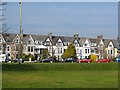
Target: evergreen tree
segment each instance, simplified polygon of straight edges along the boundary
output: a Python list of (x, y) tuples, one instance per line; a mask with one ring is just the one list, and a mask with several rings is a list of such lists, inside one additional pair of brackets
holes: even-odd
[(75, 59), (76, 57), (76, 50), (73, 44), (69, 44), (67, 48), (63, 54), (62, 57), (64, 59), (68, 58), (72, 58)]

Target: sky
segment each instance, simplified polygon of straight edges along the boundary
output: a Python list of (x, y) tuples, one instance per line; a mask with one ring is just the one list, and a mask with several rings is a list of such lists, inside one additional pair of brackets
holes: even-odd
[[(80, 37), (92, 37), (94, 38), (98, 36), (96, 35), (103, 35), (105, 39), (106, 38), (112, 38), (116, 39), (118, 34), (118, 3), (116, 2), (23, 2), (23, 6), (22, 8), (23, 12), (22, 15), (22, 19), (23, 23), (22, 28), (24, 32), (24, 33), (31, 34), (45, 34), (45, 35), (52, 31), (53, 35), (69, 36), (73, 36), (73, 34), (78, 33)], [(10, 31), (14, 33), (19, 33), (19, 19), (20, 15), (19, 10), (19, 3), (17, 2), (8, 2), (8, 4), (3, 8), (6, 8), (6, 12), (5, 10), (4, 13), (8, 27), (10, 27)]]

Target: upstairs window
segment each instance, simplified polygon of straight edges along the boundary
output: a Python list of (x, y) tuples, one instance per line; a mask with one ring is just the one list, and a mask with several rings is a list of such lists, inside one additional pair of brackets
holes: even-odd
[(28, 52), (30, 52), (30, 46), (28, 46)]
[(0, 37), (0, 43), (2, 43), (2, 39)]
[(31, 41), (29, 39), (28, 44), (31, 44)]
[(109, 47), (112, 47), (112, 45), (109, 45)]
[(74, 46), (78, 47), (78, 43), (76, 42), (74, 42)]
[(100, 44), (100, 47), (104, 46), (102, 45), (104, 44)]
[(85, 43), (85, 47), (86, 46), (89, 44)]
[(33, 52), (33, 46), (31, 46), (31, 52)]
[(85, 53), (87, 53), (87, 49), (85, 49)]
[(0, 46), (0, 52), (2, 50), (2, 46)]
[(10, 51), (10, 46), (8, 46), (7, 49), (7, 51)]
[(61, 54), (62, 52), (62, 48), (58, 48), (58, 54)]
[(18, 37), (16, 40), (16, 43), (19, 43)]
[(62, 46), (62, 43), (61, 42), (57, 42), (56, 46), (57, 45), (58, 46)]
[(50, 42), (48, 41), (46, 41), (46, 46), (50, 46)]

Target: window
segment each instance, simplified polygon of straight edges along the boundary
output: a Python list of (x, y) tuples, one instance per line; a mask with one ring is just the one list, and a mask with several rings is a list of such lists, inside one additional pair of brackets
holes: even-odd
[(89, 54), (89, 50), (88, 48), (88, 52)]
[(10, 47), (8, 45), (7, 50), (8, 51), (10, 51)]
[(0, 46), (0, 52), (2, 50), (2, 46)]
[(29, 39), (28, 44), (31, 44), (31, 41)]
[(0, 37), (0, 43), (2, 43), (2, 39)]
[(95, 52), (94, 51), (94, 49), (91, 49), (91, 53)]
[(62, 48), (58, 48), (58, 54), (61, 54), (62, 52)]
[(111, 55), (113, 52), (113, 50), (111, 50)]
[(100, 48), (101, 47), (104, 45), (100, 44)]
[(87, 59), (87, 56), (85, 56), (85, 59)]
[(31, 52), (33, 52), (33, 46), (31, 46)]
[(46, 46), (50, 46), (50, 42), (48, 41), (46, 41)]
[(109, 47), (112, 47), (112, 45), (109, 45)]
[(85, 53), (87, 53), (87, 49), (85, 49)]
[(85, 43), (85, 46), (87, 46), (87, 43)]
[(79, 49), (75, 50), (78, 52), (76, 53), (79, 53)]
[(30, 52), (30, 46), (28, 46), (28, 52)]
[(53, 48), (51, 47), (47, 50), (49, 50), (49, 52), (53, 52)]
[(100, 50), (100, 54), (101, 53), (104, 51)]
[(80, 50), (80, 54), (82, 54), (82, 50)]
[(108, 49), (108, 53), (109, 55), (109, 51)]
[(74, 43), (74, 46), (77, 47), (78, 47), (78, 43)]
[(16, 43), (19, 43), (18, 37), (16, 40)]
[(57, 42), (57, 46), (62, 46), (62, 43), (61, 42)]

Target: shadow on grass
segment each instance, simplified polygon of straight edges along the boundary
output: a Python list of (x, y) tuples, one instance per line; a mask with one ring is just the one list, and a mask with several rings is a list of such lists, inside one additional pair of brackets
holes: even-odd
[(82, 64), (76, 63), (72, 63), (74, 64), (70, 63), (51, 63), (53, 64), (49, 63), (26, 63), (20, 64), (20, 65), (16, 63), (16, 64), (7, 63), (3, 63), (2, 66), (2, 70), (5, 71), (105, 71), (118, 70), (118, 63), (89, 63), (91, 64), (85, 63), (80, 63)]
[(27, 64), (19, 64), (15, 63), (17, 64), (2, 64), (2, 71), (34, 71), (38, 69), (33, 65)]

